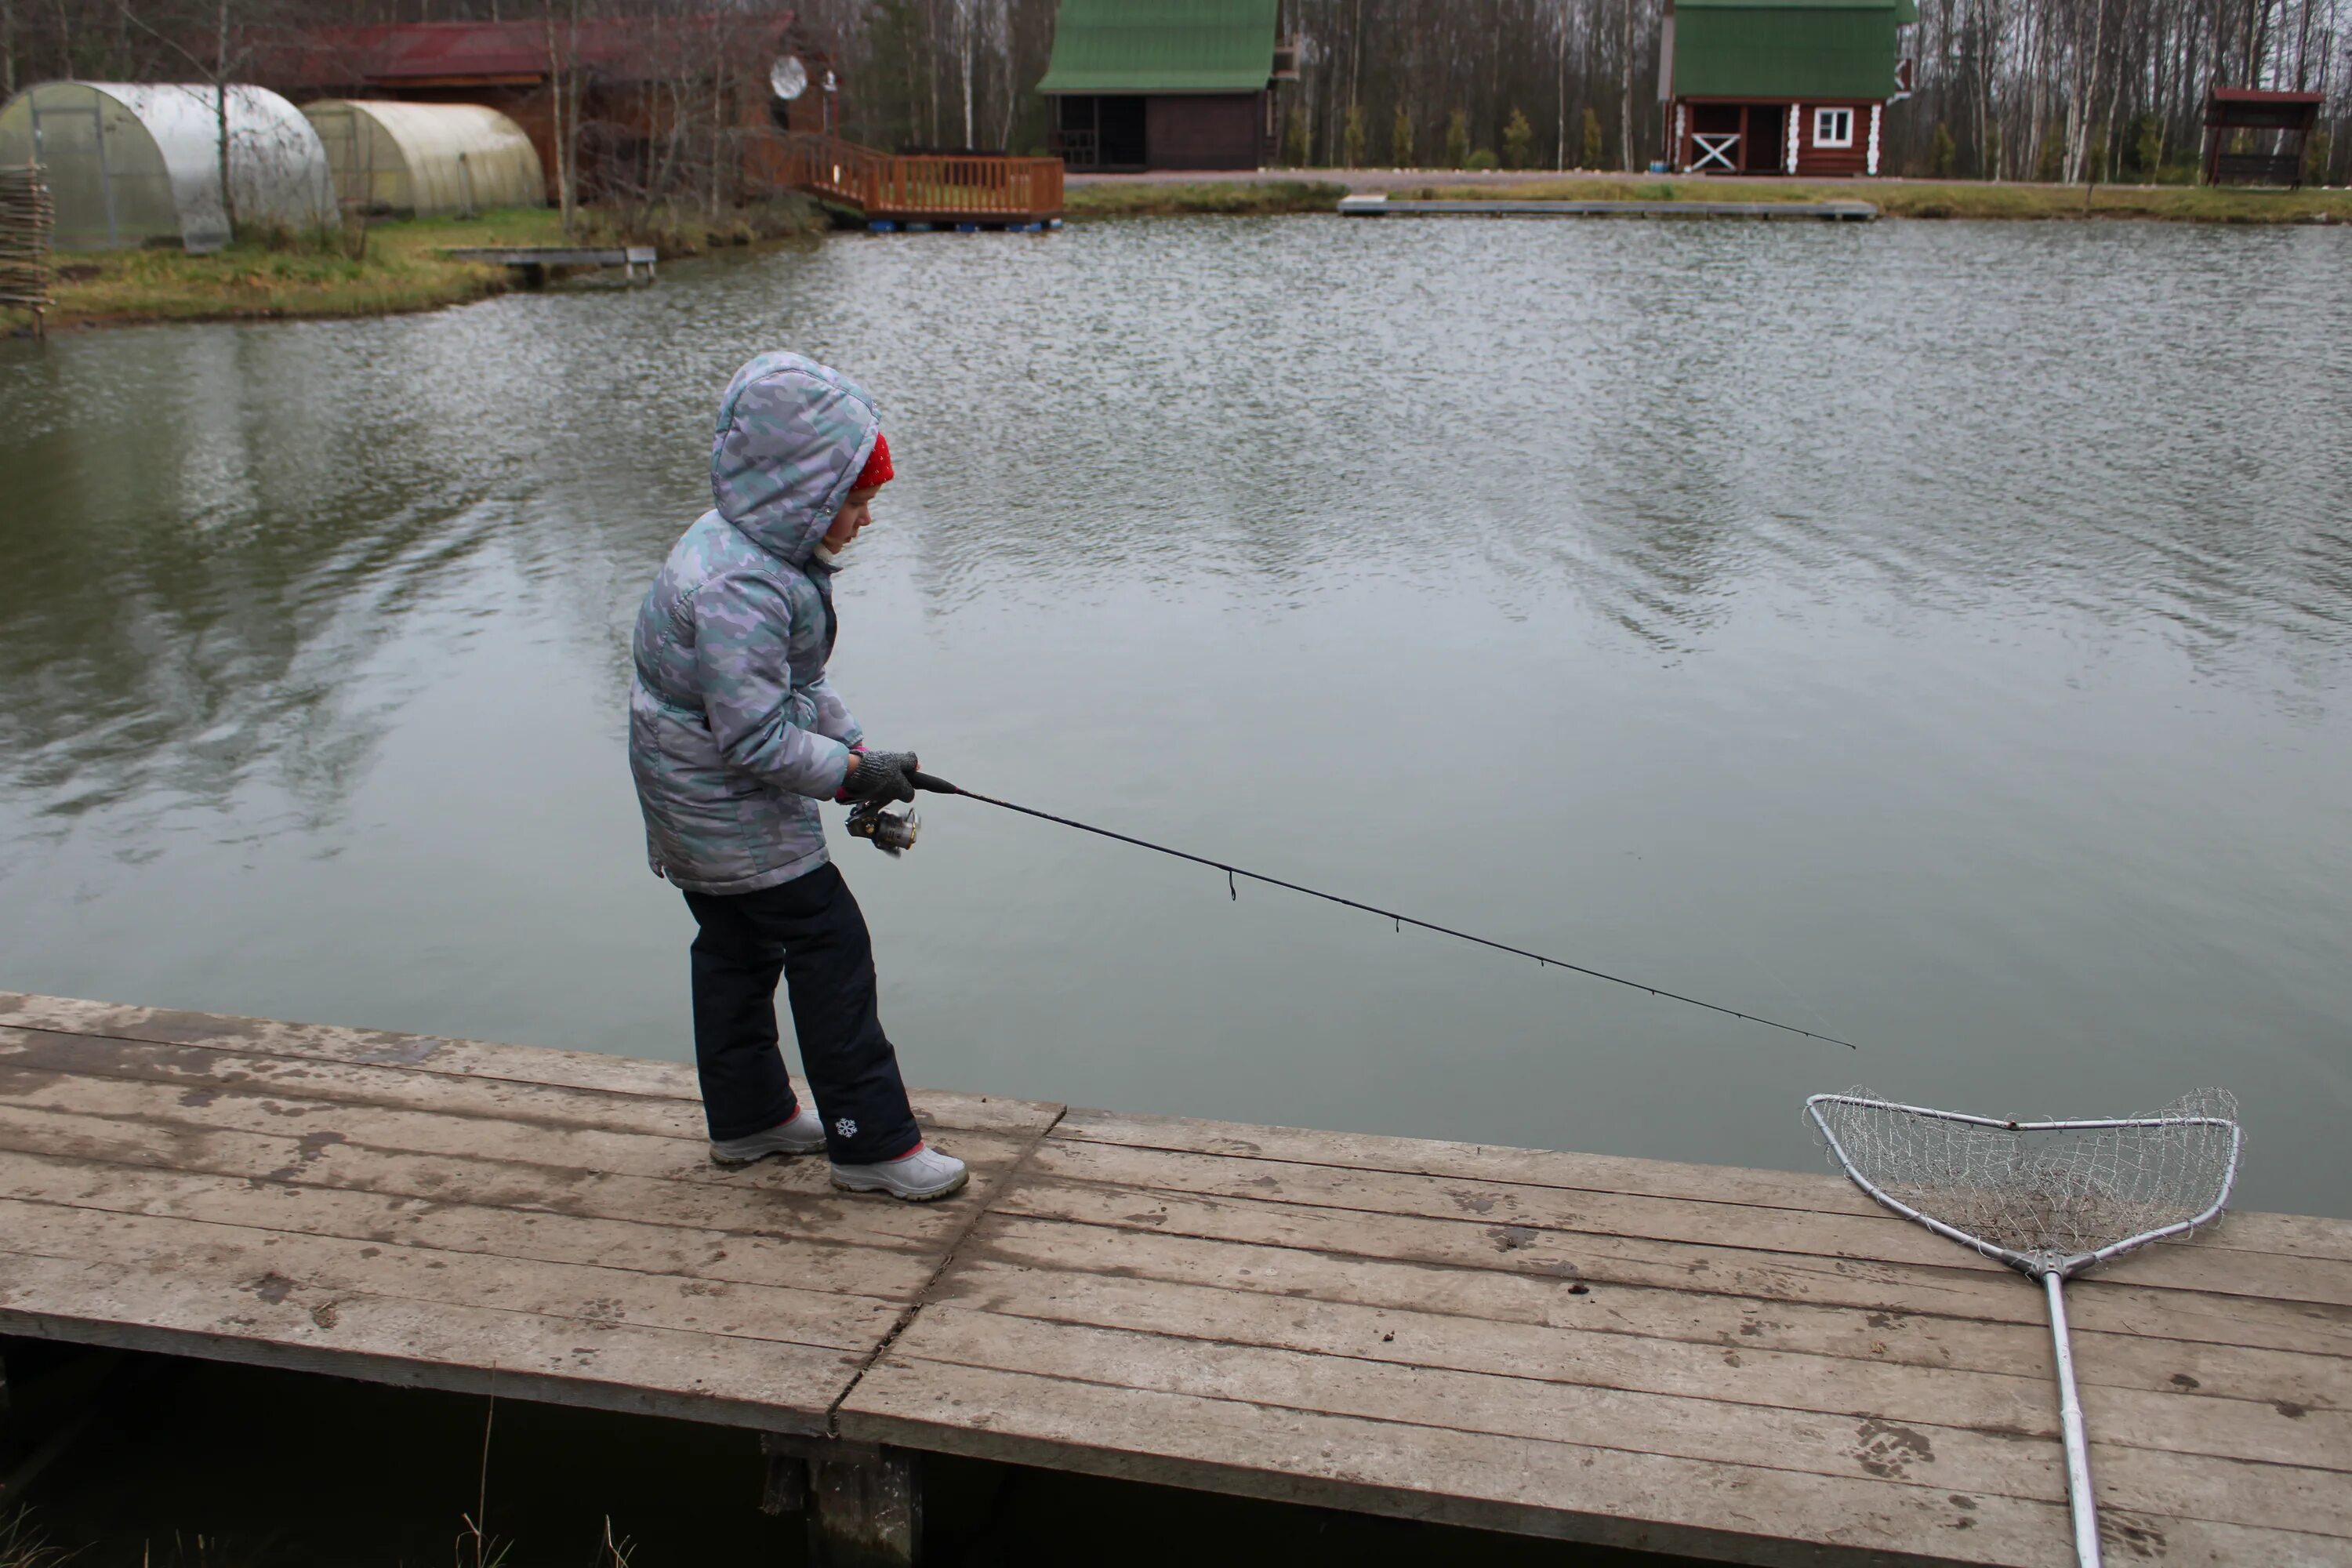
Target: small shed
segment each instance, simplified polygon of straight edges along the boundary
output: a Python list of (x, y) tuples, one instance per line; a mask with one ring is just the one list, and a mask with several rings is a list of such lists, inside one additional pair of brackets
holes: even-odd
[(1087, 170), (1253, 169), (1264, 166), (1274, 151), (1276, 129), (1273, 82), (1277, 75), (1278, 0), (1060, 0), (1049, 68), (1037, 88), (1055, 106), (1050, 146), (1070, 167)]
[(1904, 29), (1917, 20), (1916, 0), (1669, 0), (1663, 25), (1661, 98), (1668, 102), (1668, 158), (1673, 168), (1687, 173), (1845, 176), (1879, 174), (1884, 107), (1909, 94), (1911, 72)]
[(415, 216), (471, 213), (488, 208), (544, 206), (547, 191), (539, 155), (523, 130), (507, 115), (487, 106), (362, 100), (331, 100), (305, 105), (302, 111), (320, 135), (339, 196), (372, 216)]
[[(0, 163), (43, 163), (55, 202), (54, 245), (60, 249), (94, 249), (176, 244), (194, 253), (219, 249), (231, 237), (220, 184), (219, 95), (209, 84), (138, 84), (54, 80), (26, 89), (0, 110)], [(323, 148), (310, 121), (286, 99), (261, 88), (233, 84), (226, 90), (229, 181), (238, 222), (302, 229), (337, 222), (336, 198)]]
[(2205, 138), (2204, 181), (2207, 184), (2240, 184), (2297, 187), (2302, 184), (2305, 145), (2325, 101), (2320, 92), (2216, 87), (2210, 89), (2204, 117)]

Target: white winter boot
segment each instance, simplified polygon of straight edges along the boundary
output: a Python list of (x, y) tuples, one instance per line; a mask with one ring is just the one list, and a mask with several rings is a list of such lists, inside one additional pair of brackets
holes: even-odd
[(883, 1192), (908, 1201), (925, 1202), (944, 1198), (963, 1188), (970, 1173), (964, 1162), (920, 1143), (911, 1152), (894, 1160), (868, 1164), (831, 1164), (832, 1184), (841, 1190), (854, 1192)]
[(712, 1140), (709, 1146), (711, 1163), (724, 1169), (739, 1169), (772, 1155), (792, 1155), (816, 1152), (826, 1146), (822, 1123), (814, 1110), (804, 1101), (790, 1120), (768, 1130), (739, 1139), (724, 1141)]

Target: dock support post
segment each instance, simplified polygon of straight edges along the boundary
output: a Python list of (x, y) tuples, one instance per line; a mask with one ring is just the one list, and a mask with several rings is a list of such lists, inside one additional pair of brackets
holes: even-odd
[(921, 1527), (919, 1454), (911, 1450), (787, 1434), (764, 1434), (761, 1443), (768, 1460), (761, 1508), (771, 1513), (805, 1511), (810, 1563), (816, 1568), (911, 1568), (919, 1560)]
[(813, 1461), (809, 1468), (808, 1528), (811, 1563), (824, 1568), (910, 1568), (918, 1560), (920, 1531), (920, 1500), (916, 1453), (886, 1447), (874, 1461)]

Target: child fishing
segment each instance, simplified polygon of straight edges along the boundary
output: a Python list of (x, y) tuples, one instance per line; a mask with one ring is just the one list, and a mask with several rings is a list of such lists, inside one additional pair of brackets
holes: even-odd
[[(681, 889), (699, 928), (691, 948), (693, 1036), (713, 1162), (732, 1168), (774, 1154), (827, 1153), (835, 1186), (922, 1202), (948, 1196), (966, 1184), (965, 1163), (925, 1143), (879, 1017), (870, 939), (858, 905), (827, 853), (818, 802), (910, 801), (916, 753), (866, 749), (860, 726), (824, 677), (837, 631), (832, 582), (894, 469), (872, 399), (843, 374), (798, 354), (761, 353), (735, 374), (719, 405), (710, 468), (715, 504), (675, 544), (642, 604), (634, 632), (629, 752), (654, 871)], [(797, 1099), (781, 1054), (773, 996), (781, 975), (786, 984), (812, 1105)]]

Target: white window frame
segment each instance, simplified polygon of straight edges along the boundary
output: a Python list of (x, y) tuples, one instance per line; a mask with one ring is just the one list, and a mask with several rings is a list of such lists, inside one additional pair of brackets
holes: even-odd
[[(1814, 110), (1812, 144), (1826, 149), (1849, 149), (1853, 146), (1854, 111), (1850, 108), (1826, 107)], [(1830, 134), (1827, 130), (1833, 125), (1842, 125), (1843, 134)]]

